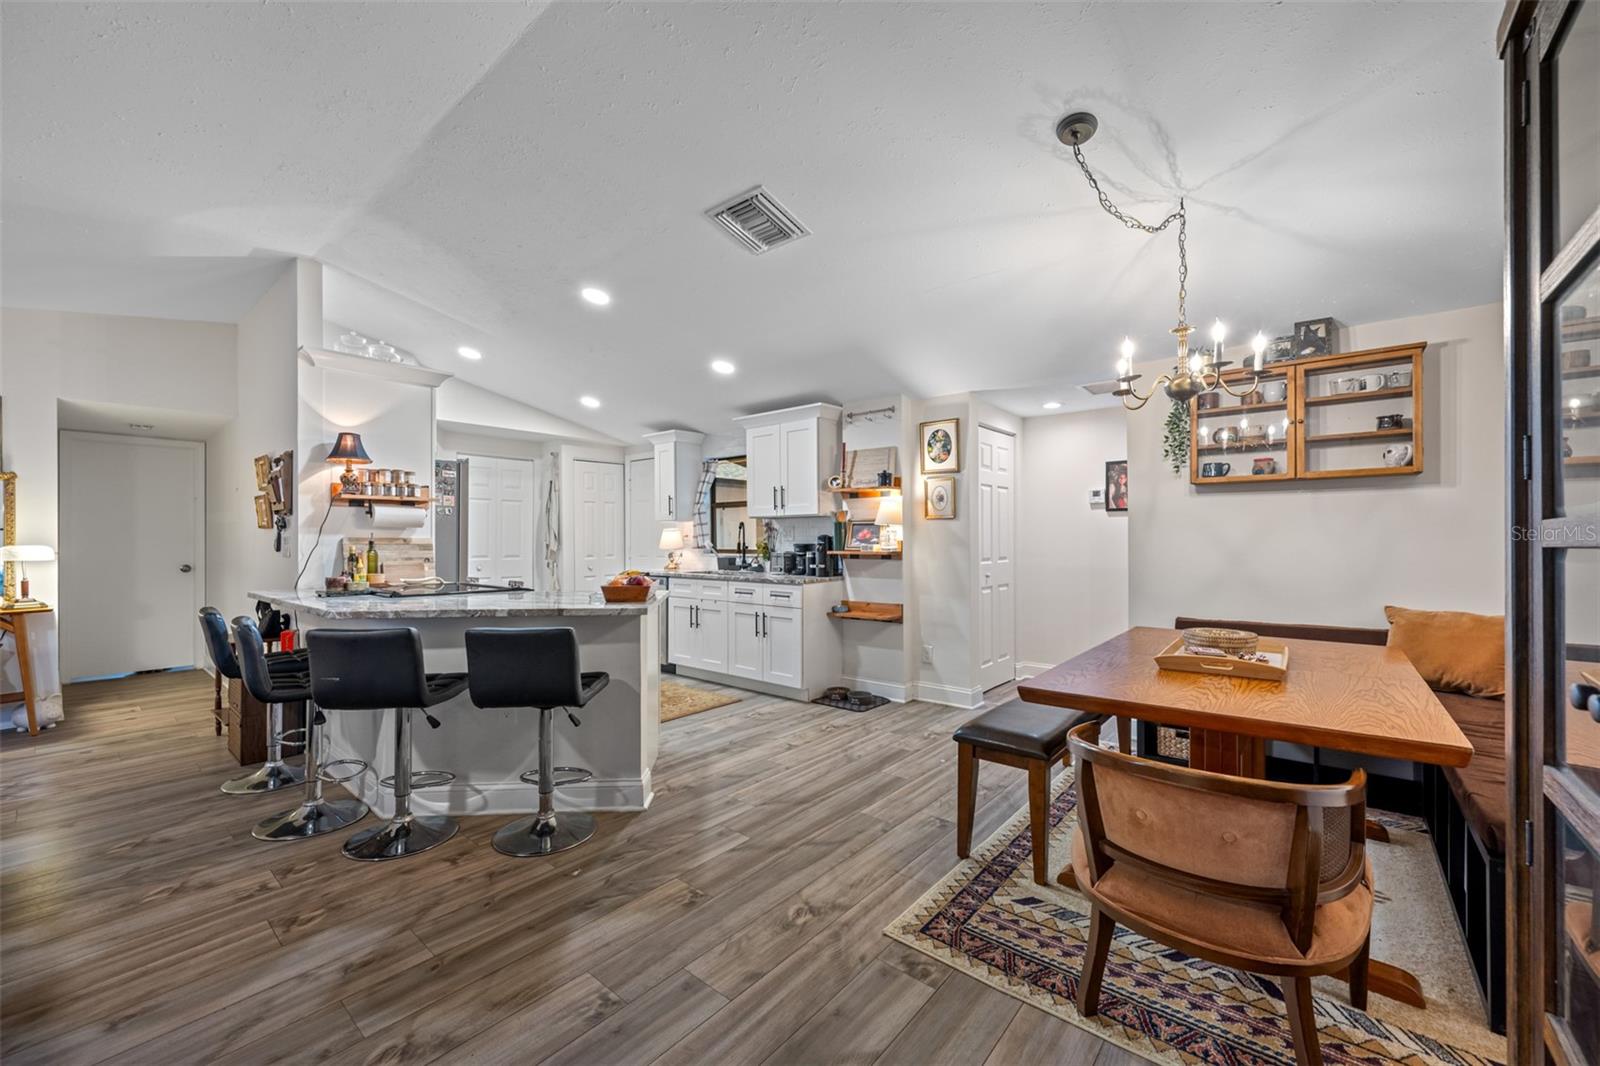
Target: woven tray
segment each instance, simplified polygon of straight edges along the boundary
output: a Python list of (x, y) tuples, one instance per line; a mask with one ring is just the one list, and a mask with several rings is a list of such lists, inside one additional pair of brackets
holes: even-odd
[(1258, 651), (1273, 658), (1273, 663), (1252, 662), (1228, 657), (1201, 656), (1185, 652), (1182, 638), (1175, 640), (1155, 656), (1155, 661), (1163, 669), (1201, 674), (1281, 682), (1286, 679), (1289, 662), (1288, 648), (1284, 642), (1263, 637), (1259, 640)]

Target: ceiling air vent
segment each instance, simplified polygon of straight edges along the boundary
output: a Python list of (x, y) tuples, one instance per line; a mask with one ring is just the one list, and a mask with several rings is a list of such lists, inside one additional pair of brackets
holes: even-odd
[(759, 255), (808, 235), (809, 231), (762, 187), (757, 186), (707, 211), (707, 216), (724, 229), (740, 244), (753, 254)]
[(1105, 381), (1095, 382), (1079, 385), (1083, 390), (1092, 395), (1105, 395), (1113, 392), (1120, 387), (1119, 381), (1113, 379)]

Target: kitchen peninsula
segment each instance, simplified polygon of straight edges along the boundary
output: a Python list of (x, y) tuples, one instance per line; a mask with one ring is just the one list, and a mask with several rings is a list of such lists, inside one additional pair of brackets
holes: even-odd
[[(294, 616), (295, 629), (414, 627), (420, 632), (429, 672), (466, 671), (464, 632), (475, 626), (569, 626), (577, 632), (584, 671), (607, 671), (610, 685), (579, 713), (580, 727), (557, 715), (555, 763), (590, 768), (595, 776), (585, 783), (559, 789), (557, 808), (639, 810), (651, 803), (651, 770), (657, 754), (659, 723), (658, 631), (659, 593), (640, 603), (606, 603), (587, 595), (550, 596), (529, 591), (434, 595), (324, 597), (311, 590), (254, 592), (250, 595)], [(518, 774), (537, 766), (538, 714), (533, 711), (481, 710), (465, 694), (430, 710), (443, 723), (437, 730), (424, 727), (420, 718), (414, 734), (414, 769), (451, 771), (458, 776), (450, 785), (414, 792), (413, 803), (418, 812), (462, 815), (529, 811), (537, 808), (537, 786), (520, 782)], [(327, 713), (325, 760), (359, 758), (373, 763), (372, 770), (345, 785), (381, 811), (391, 810), (391, 794), (376, 781), (392, 772), (393, 711)]]

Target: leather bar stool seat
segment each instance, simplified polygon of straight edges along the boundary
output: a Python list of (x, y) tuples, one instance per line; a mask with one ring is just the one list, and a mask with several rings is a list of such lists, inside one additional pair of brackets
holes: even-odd
[[(346, 779), (330, 775), (321, 760), (322, 729), (326, 718), (313, 702), (309, 705), (306, 720), (305, 794), (300, 805), (262, 820), (251, 832), (259, 840), (276, 841), (303, 839), (344, 828), (365, 817), (370, 807), (357, 799), (328, 800), (323, 797), (323, 781)], [(308, 656), (284, 657), (273, 663), (267, 656), (263, 639), (254, 619), (243, 615), (233, 622), (237, 656), (243, 684), (257, 700), (274, 708), (280, 715), (283, 703), (312, 700), (311, 679)]]
[(539, 769), (520, 774), (521, 781), (538, 784), (539, 804), (536, 814), (504, 825), (492, 838), (495, 849), (516, 858), (553, 854), (579, 845), (594, 835), (596, 824), (592, 814), (575, 811), (555, 812), (553, 800), (555, 788), (588, 781), (593, 774), (585, 768), (553, 765), (553, 713), (562, 708), (574, 726), (582, 724), (571, 709), (586, 706), (610, 681), (605, 672), (580, 672), (579, 644), (574, 630), (568, 627), (470, 628), (465, 635), (471, 699), (480, 708), (536, 709), (540, 712)]
[(399, 627), (373, 630), (312, 629), (306, 636), (311, 665), (311, 691), (320, 709), (339, 711), (396, 709), (394, 776), (380, 780), (380, 785), (392, 787), (395, 798), (395, 812), (386, 824), (353, 835), (342, 850), (349, 859), (378, 862), (420, 853), (448, 841), (460, 827), (450, 817), (413, 815), (410, 800), (412, 789), (447, 785), (456, 775), (445, 771), (412, 771), (412, 711), (421, 710), (432, 728), (441, 724), (427, 709), (454, 698), (467, 688), (466, 673), (425, 673), (421, 637), (414, 627)]
[[(263, 701), (268, 703), (267, 738), (267, 761), (251, 773), (223, 782), (221, 792), (232, 795), (246, 795), (277, 790), (301, 783), (305, 771), (283, 762), (281, 752), (283, 740), (281, 701)], [(232, 680), (243, 680), (240, 664), (229, 638), (228, 626), (221, 612), (208, 605), (199, 611), (199, 621), (209, 656), (219, 675)], [(268, 674), (283, 677), (286, 685), (292, 685), (297, 677), (310, 671), (306, 654), (302, 651), (264, 654)]]

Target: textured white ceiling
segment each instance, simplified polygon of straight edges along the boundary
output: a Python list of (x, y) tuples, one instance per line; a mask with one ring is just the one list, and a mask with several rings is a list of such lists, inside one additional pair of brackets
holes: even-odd
[[(1174, 237), (1130, 233), (1102, 214), (1052, 129), (1067, 109), (1095, 110), (1102, 129), (1087, 151), (1114, 198), (1156, 217), (1182, 192), (1190, 202), (1190, 318), (1225, 317), (1240, 335), (1328, 314), (1353, 323), (1491, 301), (1499, 288), (1499, 80), (1492, 4), (566, 4), (4, 5), (4, 298), (7, 304), (121, 310), (137, 298), (153, 313), (227, 318), (253, 297), (249, 272), (216, 283), (215, 314), (194, 313), (201, 294), (181, 265), (210, 257), (314, 255), (353, 277), (328, 299), (328, 316), (388, 338), (465, 379), (626, 439), (665, 425), (724, 431), (730, 415), (792, 400), (1002, 389), (1017, 411), (1079, 382), (1105, 378), (1123, 333), (1165, 352), (1174, 304)], [(703, 209), (762, 182), (814, 232), (794, 247), (751, 258), (701, 216)], [(576, 299), (584, 283), (609, 288), (616, 302), (600, 311)], [(733, 379), (713, 378), (705, 365), (718, 354), (740, 365)], [(481, 364), (454, 357), (463, 342), (485, 351)], [(605, 401), (598, 412), (576, 404), (585, 392)]]

